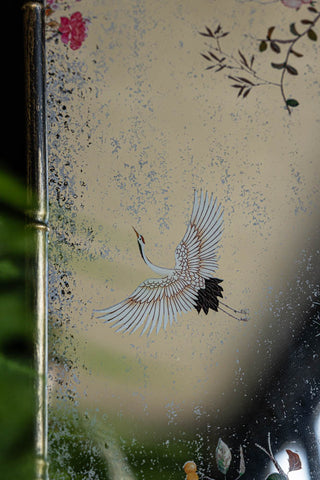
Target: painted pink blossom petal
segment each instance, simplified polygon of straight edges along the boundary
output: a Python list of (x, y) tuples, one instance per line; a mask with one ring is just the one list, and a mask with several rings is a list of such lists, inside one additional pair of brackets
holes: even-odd
[(72, 39), (70, 43), (70, 47), (72, 50), (76, 50), (80, 48), (82, 44), (82, 42), (78, 42), (73, 40)]
[(83, 42), (87, 36), (87, 30), (86, 21), (80, 12), (75, 12), (69, 17), (60, 17), (60, 23), (59, 32), (62, 33), (61, 39), (64, 43), (68, 44), (70, 40), (70, 47), (72, 50), (76, 50), (81, 47)]
[(67, 33), (65, 33), (61, 35), (61, 39), (63, 43), (68, 44), (70, 37), (71, 36)]
[(72, 14), (70, 18), (71, 23), (74, 22), (81, 22), (82, 24), (83, 18), (81, 12), (76, 12)]
[(65, 26), (70, 25), (70, 21), (68, 17), (60, 17), (60, 20), (61, 26)]
[(62, 33), (66, 33), (70, 32), (71, 28), (70, 24), (70, 20), (66, 17), (61, 17), (60, 20), (59, 32)]

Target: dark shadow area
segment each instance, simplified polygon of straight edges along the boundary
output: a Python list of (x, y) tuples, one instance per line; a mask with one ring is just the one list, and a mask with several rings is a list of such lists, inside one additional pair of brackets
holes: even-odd
[[(319, 356), (320, 327), (319, 280), (320, 276), (319, 261), (319, 252), (316, 244), (312, 252), (313, 264), (312, 268), (306, 267), (304, 274), (297, 274), (301, 281), (296, 278), (289, 284), (280, 307), (281, 313), (274, 326), (280, 325), (282, 329), (287, 329), (287, 340), (284, 344), (281, 354), (270, 370), (261, 368), (255, 391), (247, 392), (249, 398), (246, 411), (238, 416), (233, 415), (221, 422), (213, 411), (212, 418), (220, 428), (218, 432), (214, 428), (209, 443), (215, 446), (220, 436), (237, 456), (239, 450), (239, 444), (243, 444), (246, 463), (246, 471), (243, 477), (258, 480), (265, 478), (270, 462), (266, 454), (257, 448), (255, 444), (268, 448), (267, 440), (269, 432), (274, 455), (288, 443), (295, 444), (297, 451), (303, 446), (308, 461), (310, 478), (314, 480), (319, 478), (320, 465), (319, 450), (319, 439), (316, 438), (315, 423), (319, 410), (320, 399)], [(228, 473), (228, 478), (237, 478), (237, 460)], [(213, 462), (208, 475), (218, 478), (215, 462)], [(299, 319), (292, 338), (293, 318)], [(274, 323), (272, 316), (265, 321)], [(310, 285), (316, 286), (310, 289)]]

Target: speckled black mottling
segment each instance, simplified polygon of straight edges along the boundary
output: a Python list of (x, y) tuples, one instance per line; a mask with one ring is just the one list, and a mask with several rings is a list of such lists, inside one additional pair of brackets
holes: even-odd
[(195, 307), (199, 314), (202, 308), (204, 312), (207, 315), (210, 308), (215, 311), (218, 311), (219, 302), (218, 297), (223, 298), (222, 292), (223, 288), (219, 285), (223, 280), (215, 278), (205, 279), (205, 288), (199, 289), (197, 299), (197, 303)]

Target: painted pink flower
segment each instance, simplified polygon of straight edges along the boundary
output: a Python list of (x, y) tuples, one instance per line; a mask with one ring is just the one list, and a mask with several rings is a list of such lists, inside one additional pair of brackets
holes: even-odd
[(304, 4), (309, 4), (313, 1), (311, 0), (281, 0), (282, 4), (290, 8), (298, 9)]
[(87, 29), (85, 20), (80, 12), (75, 12), (69, 17), (61, 17), (60, 20), (59, 32), (62, 34), (61, 39), (63, 43), (68, 44), (70, 41), (70, 47), (72, 50), (76, 50), (80, 48), (83, 42), (87, 36)]

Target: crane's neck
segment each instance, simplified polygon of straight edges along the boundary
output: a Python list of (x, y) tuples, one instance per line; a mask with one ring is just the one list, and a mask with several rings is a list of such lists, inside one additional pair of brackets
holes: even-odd
[(145, 253), (145, 244), (140, 242), (138, 242), (138, 244), (140, 252), (141, 255), (146, 264), (156, 273), (160, 275), (165, 276), (173, 272), (173, 269), (169, 269), (158, 266), (153, 264), (147, 257)]

